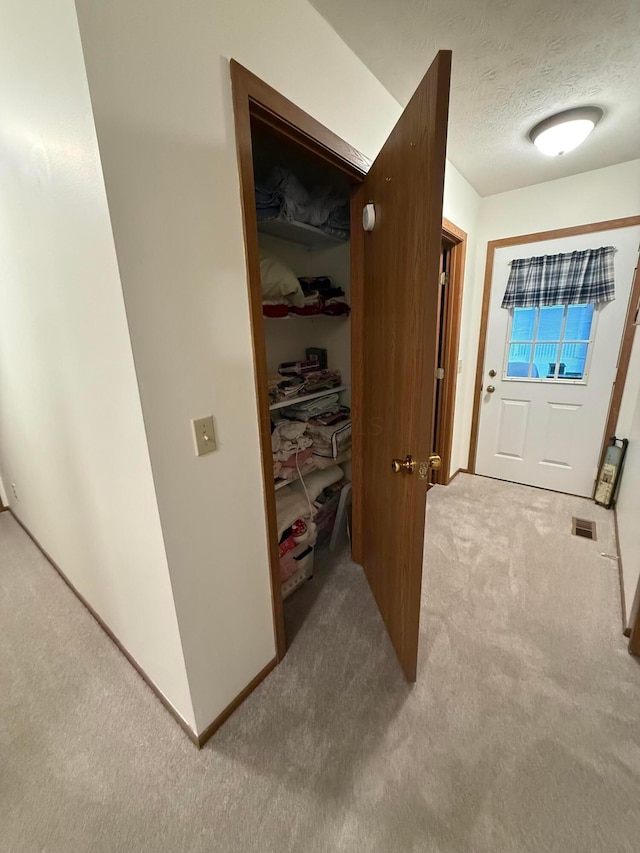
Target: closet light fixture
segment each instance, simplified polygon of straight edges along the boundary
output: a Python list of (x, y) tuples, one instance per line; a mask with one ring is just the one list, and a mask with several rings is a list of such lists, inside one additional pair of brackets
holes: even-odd
[(578, 147), (589, 135), (602, 117), (605, 112), (598, 106), (587, 106), (567, 110), (549, 117), (535, 125), (529, 132), (529, 138), (544, 155), (551, 156), (558, 156), (566, 153)]

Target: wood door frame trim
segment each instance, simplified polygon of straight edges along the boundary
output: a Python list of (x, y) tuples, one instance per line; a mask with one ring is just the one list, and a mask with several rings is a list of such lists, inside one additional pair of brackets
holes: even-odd
[[(521, 235), (488, 241), (485, 268), (483, 296), (480, 330), (478, 345), (473, 408), (468, 465), (468, 471), (475, 474), (477, 451), (482, 384), (486, 351), (486, 339), (495, 250), (501, 248), (537, 242), (640, 225), (640, 216), (627, 217), (552, 230)], [(624, 326), (618, 363), (618, 371), (610, 402), (606, 428), (603, 436), (600, 459), (602, 459), (609, 434), (608, 429), (615, 403), (619, 411), (631, 353), (631, 345), (627, 340), (630, 326), (631, 330), (630, 342), (633, 343), (633, 326), (634, 312), (632, 298), (630, 300)], [(640, 285), (636, 280), (632, 288)]]
[(450, 254), (451, 271), (448, 286), (449, 290), (445, 320), (445, 337), (443, 365), (445, 371), (442, 390), (439, 441), (440, 447), (435, 450), (440, 452), (442, 464), (436, 483), (447, 486), (452, 479), (450, 475), (457, 382), (461, 315), (468, 234), (443, 216), (442, 225), (442, 237), (451, 245)]
[[(268, 537), (271, 592), (277, 663), (286, 655), (286, 642), (279, 562), (276, 507), (273, 477), (267, 366), (260, 277), (259, 249), (255, 200), (255, 181), (253, 168), (251, 119), (267, 125), (275, 132), (308, 150), (345, 174), (355, 186), (361, 183), (371, 163), (362, 154), (237, 62), (231, 58), (230, 65), (236, 145), (241, 199), (255, 377), (265, 509)], [(351, 294), (353, 315), (361, 314), (358, 301), (361, 290), (356, 279)], [(357, 434), (358, 396), (357, 391), (352, 402), (353, 432)], [(356, 374), (362, 359), (355, 358), (352, 367), (352, 387), (356, 388), (361, 385)], [(356, 353), (360, 344), (356, 331), (362, 327), (355, 322), (352, 326), (352, 353)], [(356, 461), (354, 468), (354, 505), (357, 505), (359, 467)], [(354, 439), (353, 457), (357, 456), (357, 440)]]

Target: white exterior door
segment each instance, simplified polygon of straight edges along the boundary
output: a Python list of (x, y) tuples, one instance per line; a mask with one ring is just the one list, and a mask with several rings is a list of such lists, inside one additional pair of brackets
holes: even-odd
[[(591, 498), (609, 406), (640, 239), (640, 227), (631, 227), (495, 249), (487, 332), (476, 463), (478, 474)], [(505, 309), (501, 308), (512, 259), (601, 247), (615, 245), (615, 301), (600, 306), (582, 305)]]

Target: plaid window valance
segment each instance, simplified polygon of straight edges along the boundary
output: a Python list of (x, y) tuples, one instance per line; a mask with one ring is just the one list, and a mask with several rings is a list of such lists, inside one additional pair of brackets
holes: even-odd
[(507, 285), (502, 304), (503, 308), (562, 305), (609, 302), (615, 300), (614, 285), (614, 246), (513, 260)]

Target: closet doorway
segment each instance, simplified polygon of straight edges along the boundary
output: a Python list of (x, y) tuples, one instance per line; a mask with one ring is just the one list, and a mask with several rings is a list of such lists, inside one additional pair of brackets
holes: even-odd
[(442, 461), (440, 469), (432, 469), (430, 482), (447, 486), (451, 478), (451, 455), (453, 439), (453, 429), (457, 381), (461, 310), (465, 262), (467, 234), (447, 219), (443, 219), (439, 282), (440, 294), (438, 309), (438, 361), (433, 433), (433, 453), (440, 455)]
[[(275, 630), (278, 660), (286, 653), (283, 593), (305, 578), (320, 531), (318, 502), (334, 489), (352, 500), (351, 551), (353, 560), (362, 565), (407, 680), (416, 678), (426, 497), (430, 471), (440, 461), (433, 451), (433, 426), (438, 358), (438, 315), (442, 210), (451, 53), (440, 51), (374, 163), (232, 60), (231, 70), (247, 264)], [(375, 211), (375, 224), (365, 232), (363, 210)]]

